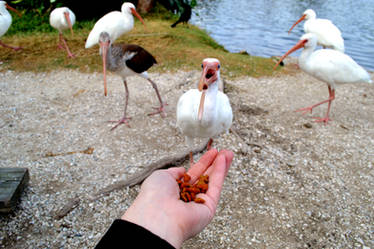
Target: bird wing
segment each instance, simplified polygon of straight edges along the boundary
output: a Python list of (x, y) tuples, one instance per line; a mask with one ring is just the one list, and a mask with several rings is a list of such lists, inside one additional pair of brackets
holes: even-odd
[(314, 74), (317, 78), (328, 83), (347, 83), (366, 82), (370, 82), (370, 77), (366, 70), (359, 65), (349, 56), (345, 54), (335, 50), (327, 49), (321, 49), (314, 52), (311, 56), (308, 63)]
[(64, 30), (69, 28), (68, 23), (66, 20), (64, 13), (64, 12), (68, 11), (69, 12), (69, 16), (72, 26), (74, 25), (76, 17), (75, 16), (75, 15), (69, 8), (65, 7), (61, 7), (53, 10), (50, 14), (50, 16), (49, 21), (51, 26), (55, 28), (61, 32)]
[(147, 51), (141, 47), (137, 45), (131, 44), (124, 44), (123, 47), (123, 51), (127, 51), (125, 52), (129, 55), (125, 61), (126, 65), (135, 72), (137, 73), (141, 73), (146, 71), (152, 66), (157, 63), (156, 59)]
[(325, 19), (314, 19), (316, 20), (311, 20), (306, 22), (304, 25), (304, 29), (305, 33), (314, 33), (317, 37), (318, 43), (321, 45), (339, 50), (339, 51), (344, 52), (344, 41), (341, 34), (340, 30), (329, 20)]
[(177, 104), (176, 117), (177, 121), (176, 123), (179, 128), (183, 134), (191, 137), (195, 137), (194, 130), (196, 129), (196, 125), (198, 118), (198, 109), (201, 93), (196, 89), (191, 89), (183, 94), (179, 99)]
[(86, 41), (85, 48), (89, 48), (93, 46), (99, 42), (99, 37), (101, 32), (106, 31), (110, 36), (112, 42), (113, 42), (121, 35), (129, 30), (126, 29), (127, 25), (122, 13), (118, 11), (113, 11), (109, 13), (108, 13), (98, 20), (95, 24), (88, 37)]
[(222, 129), (221, 129), (220, 133), (228, 130), (231, 126), (233, 118), (233, 114), (231, 106), (228, 98), (227, 95), (222, 92), (218, 91), (217, 98), (217, 103), (219, 103), (218, 110), (218, 118), (219, 122), (218, 125), (220, 125)]
[(75, 23), (76, 19), (76, 17), (73, 11), (72, 11), (68, 8), (67, 8), (69, 12), (69, 15), (72, 27)]
[(8, 11), (7, 10), (7, 14), (1, 15), (0, 16), (0, 37), (6, 33), (10, 26), (12, 22), (12, 18)]

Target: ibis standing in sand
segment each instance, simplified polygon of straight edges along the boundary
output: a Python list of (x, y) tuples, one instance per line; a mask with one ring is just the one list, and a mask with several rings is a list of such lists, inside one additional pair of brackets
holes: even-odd
[[(20, 15), (17, 10), (16, 10), (7, 4), (5, 1), (1, 0), (0, 1), (0, 37), (1, 37), (6, 33), (10, 26), (12, 22), (12, 18), (10, 14), (7, 10), (7, 8), (15, 12), (19, 15)], [(0, 41), (0, 45), (4, 47), (10, 48), (16, 51), (17, 51), (23, 48), (19, 47), (16, 47), (8, 45)]]
[(136, 10), (133, 4), (128, 2), (122, 3), (121, 11), (113, 11), (108, 13), (98, 20), (95, 24), (88, 37), (86, 41), (85, 47), (89, 48), (100, 42), (99, 41), (100, 34), (104, 31), (108, 33), (113, 43), (117, 38), (126, 33), (132, 30), (134, 26), (134, 21), (133, 14), (145, 25), (143, 20)]
[(328, 49), (322, 49), (314, 51), (317, 45), (317, 36), (311, 33), (309, 33), (302, 36), (297, 44), (282, 56), (278, 63), (274, 68), (275, 69), (283, 59), (296, 50), (304, 47), (304, 49), (298, 59), (298, 65), (303, 71), (324, 82), (328, 85), (329, 94), (329, 98), (326, 100), (311, 106), (297, 110), (303, 112), (303, 114), (310, 112), (317, 106), (328, 102), (328, 107), (327, 112), (324, 118), (316, 118), (316, 122), (323, 122), (326, 124), (330, 120), (329, 115), (331, 104), (335, 97), (335, 85), (341, 83), (354, 83), (363, 82), (372, 83), (372, 81), (369, 74), (350, 57), (343, 53), (336, 50)]
[[(133, 14), (145, 25), (143, 20), (140, 16), (136, 11), (135, 6), (131, 3), (126, 2), (122, 4), (121, 11), (112, 11), (105, 15), (96, 22), (88, 37), (86, 41), (85, 48), (89, 48), (99, 43), (99, 38), (102, 32), (109, 34), (109, 39), (112, 44), (115, 40), (122, 35), (132, 30), (134, 25), (134, 21)], [(104, 95), (107, 96), (106, 80), (106, 76), (104, 78)], [(103, 75), (105, 76), (105, 71)]]
[(58, 47), (61, 48), (65, 48), (70, 58), (73, 58), (74, 56), (71, 52), (64, 37), (63, 36), (63, 31), (69, 29), (71, 30), (71, 34), (73, 35), (73, 28), (72, 28), (74, 24), (76, 19), (75, 15), (69, 8), (65, 7), (61, 7), (54, 9), (50, 14), (50, 25), (59, 31), (59, 42)]
[(303, 14), (299, 20), (295, 22), (288, 32), (290, 33), (293, 28), (299, 23), (304, 20), (307, 20), (304, 24), (304, 33), (312, 33), (316, 35), (317, 39), (317, 43), (325, 48), (329, 48), (340, 51), (340, 52), (344, 53), (344, 41), (341, 34), (340, 30), (328, 19), (324, 19), (316, 18), (316, 14), (314, 10), (308, 8)]
[[(203, 60), (202, 67), (202, 72), (200, 80), (198, 84), (198, 89), (192, 89), (183, 94), (179, 99), (177, 106), (177, 125), (183, 134), (185, 135), (187, 144), (192, 147), (194, 138), (209, 138), (208, 149), (210, 149), (213, 139), (221, 133), (227, 131), (230, 127), (232, 123), (233, 115), (228, 97), (222, 92), (218, 90), (218, 84), (220, 77), (220, 63), (218, 59), (212, 58), (207, 58)], [(190, 157), (190, 163), (193, 164), (193, 159), (192, 150), (191, 148)]]
[[(142, 77), (150, 82), (155, 90), (158, 99), (160, 103), (160, 107), (155, 107), (156, 111), (147, 115), (152, 115), (159, 114), (163, 117), (165, 115), (164, 110), (165, 103), (162, 100), (156, 84), (149, 77), (147, 71), (152, 65), (157, 63), (154, 57), (148, 52), (140, 46), (131, 44), (112, 44), (110, 36), (107, 32), (102, 32), (99, 37), (100, 49), (100, 53), (103, 59), (103, 63), (104, 79), (106, 79), (106, 67), (109, 70), (118, 74), (122, 77), (125, 89), (125, 105), (123, 117), (118, 121), (113, 121), (117, 123), (111, 130), (115, 130), (119, 125), (124, 123), (128, 125), (128, 120), (131, 118), (126, 115), (129, 95), (126, 78), (133, 75), (137, 75)], [(105, 87), (105, 94), (106, 92), (106, 85)]]

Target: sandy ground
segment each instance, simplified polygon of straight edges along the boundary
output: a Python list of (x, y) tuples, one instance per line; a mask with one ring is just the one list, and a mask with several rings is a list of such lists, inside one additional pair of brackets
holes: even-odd
[[(185, 242), (184, 248), (374, 248), (374, 85), (356, 84), (338, 86), (329, 125), (313, 123), (313, 116), (324, 116), (327, 105), (316, 108), (314, 115), (302, 115), (293, 110), (324, 100), (328, 94), (326, 85), (300, 72), (295, 74), (262, 78), (245, 78), (226, 82), (227, 90), (234, 112), (233, 128), (238, 132), (225, 134), (216, 139), (213, 147), (232, 149), (236, 154), (226, 180), (217, 213), (212, 223), (196, 237)], [(169, 105), (166, 118), (146, 116), (158, 103), (154, 92), (149, 83), (138, 77), (129, 78), (130, 99), (128, 113), (133, 117), (130, 128), (123, 125), (111, 132), (111, 125), (105, 121), (119, 119), (123, 113), (124, 91), (120, 78), (114, 74), (108, 77), (109, 96), (103, 97), (102, 74), (85, 74), (74, 71), (59, 71), (48, 73), (0, 73), (0, 167), (27, 167), (30, 171), (30, 183), (17, 209), (13, 214), (0, 216), (0, 248), (92, 248), (101, 237), (113, 220), (119, 217), (133, 201), (139, 190), (139, 186), (120, 190), (93, 202), (89, 201), (90, 195), (110, 184), (139, 172), (151, 162), (186, 149), (184, 138), (175, 127), (175, 109), (178, 98), (185, 91), (195, 86), (199, 76), (198, 71), (169, 74), (151, 74)], [(69, 199), (76, 196), (83, 198), (81, 204), (59, 221), (53, 216)], [(64, 153), (84, 150), (89, 147), (95, 148), (93, 154), (82, 153), (45, 157), (47, 153)]]

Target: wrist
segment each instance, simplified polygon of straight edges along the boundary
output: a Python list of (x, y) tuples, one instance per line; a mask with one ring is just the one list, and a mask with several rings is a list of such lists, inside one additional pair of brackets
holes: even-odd
[(147, 206), (145, 203), (142, 203), (141, 207), (137, 206), (135, 202), (124, 214), (121, 219), (131, 222), (140, 226), (146, 229), (156, 235), (165, 240), (175, 248), (180, 248), (184, 240), (182, 232), (177, 223), (169, 223), (174, 220), (169, 218), (171, 217), (163, 210), (167, 210), (165, 208), (156, 206), (149, 202)]

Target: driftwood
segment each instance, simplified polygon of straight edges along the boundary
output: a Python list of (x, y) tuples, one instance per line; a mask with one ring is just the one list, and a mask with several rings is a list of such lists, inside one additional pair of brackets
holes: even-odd
[[(189, 155), (189, 150), (175, 155), (170, 157), (162, 158), (160, 160), (156, 161), (145, 167), (143, 171), (133, 176), (128, 179), (119, 181), (104, 188), (97, 193), (93, 196), (93, 200), (97, 199), (104, 195), (106, 195), (115, 190), (121, 189), (126, 187), (130, 187), (142, 183), (144, 179), (148, 177), (152, 172), (158, 169), (164, 169), (181, 164), (187, 159)], [(194, 155), (201, 152), (207, 147), (207, 141), (199, 147), (192, 151)]]
[(65, 203), (65, 206), (58, 211), (57, 211), (55, 215), (55, 219), (60, 219), (64, 217), (75, 208), (79, 205), (80, 201), (81, 200), (77, 197), (74, 198), (69, 200), (68, 201), (66, 205)]
[(264, 146), (262, 144), (254, 142), (246, 142), (239, 134), (234, 127), (231, 127), (230, 130), (235, 136), (237, 136), (242, 143), (243, 144), (247, 146), (252, 146), (259, 147), (261, 150)]
[[(188, 158), (190, 151), (186, 151), (172, 156), (163, 158), (146, 166), (144, 170), (137, 174), (125, 180), (121, 180), (113, 184), (107, 186), (102, 189), (93, 195), (89, 200), (94, 201), (116, 190), (122, 189), (126, 187), (134, 186), (141, 183), (154, 171), (158, 169), (164, 169), (182, 164)], [(60, 219), (64, 217), (74, 209), (79, 206), (81, 200), (78, 196), (66, 202), (65, 206), (56, 212), (55, 218)], [(207, 147), (207, 141), (192, 151), (194, 155), (201, 152)]]

